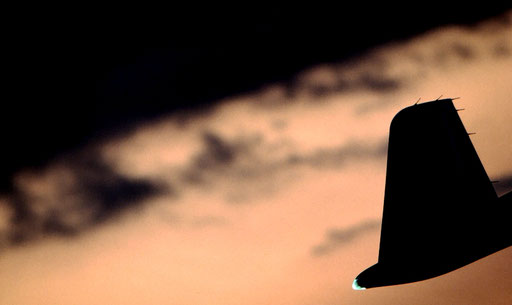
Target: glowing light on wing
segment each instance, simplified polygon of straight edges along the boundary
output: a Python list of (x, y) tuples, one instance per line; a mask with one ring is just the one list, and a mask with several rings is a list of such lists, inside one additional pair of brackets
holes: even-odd
[(359, 286), (357, 278), (355, 279), (354, 280), (352, 286), (353, 289), (356, 290), (366, 290), (366, 288), (364, 287)]

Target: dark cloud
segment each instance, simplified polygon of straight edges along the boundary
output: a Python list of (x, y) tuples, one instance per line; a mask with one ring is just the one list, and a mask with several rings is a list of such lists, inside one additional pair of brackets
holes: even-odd
[(493, 53), (495, 57), (508, 57), (512, 55), (512, 48), (505, 42), (501, 42), (499, 43), (498, 43), (494, 46)]
[(172, 193), (168, 186), (164, 187), (161, 185), (149, 180), (129, 178), (125, 177), (118, 173), (111, 167), (97, 159), (88, 159), (76, 169), (80, 171), (78, 178), (81, 182), (81, 187), (79, 191), (83, 197), (94, 203), (95, 211), (93, 218), (93, 222), (100, 222), (110, 218), (125, 209), (139, 205), (145, 199), (159, 193), (165, 192)]
[(303, 153), (292, 149), (283, 157), (277, 158), (272, 154), (270, 146), (274, 146), (277, 144), (265, 143), (262, 135), (256, 135), (229, 140), (223, 138), (219, 135), (212, 132), (206, 132), (203, 137), (203, 150), (197, 154), (187, 172), (207, 171), (218, 170), (229, 168), (236, 168), (245, 173), (245, 176), (250, 176), (251, 171), (260, 171), (261, 169), (276, 170), (292, 166), (303, 165), (308, 165), (316, 168), (320, 168), (340, 165), (346, 161), (352, 160), (385, 157), (387, 151), (387, 140), (380, 141), (379, 143), (367, 143), (355, 141), (347, 143), (341, 146), (332, 148), (321, 148), (311, 153)]
[(333, 94), (358, 91), (370, 91), (380, 93), (386, 93), (395, 91), (401, 89), (405, 84), (405, 80), (397, 77), (393, 77), (385, 73), (385, 67), (377, 67), (373, 66), (371, 70), (349, 73), (350, 72), (336, 71), (331, 71), (333, 74), (331, 79), (324, 83), (321, 81), (310, 80), (304, 81), (300, 81), (290, 84), (288, 90), (290, 96), (298, 92), (304, 92), (314, 97), (321, 97)]
[(208, 177), (215, 173), (228, 173), (231, 169), (239, 167), (242, 160), (253, 157), (252, 152), (255, 148), (262, 140), (262, 136), (243, 137), (232, 140), (226, 139), (214, 132), (210, 131), (204, 131), (202, 138), (202, 150), (192, 157), (190, 164), (186, 168), (182, 170), (181, 179), (188, 184), (193, 184), (205, 186), (209, 181)]
[(195, 164), (200, 168), (205, 168), (222, 165), (226, 165), (234, 161), (237, 151), (237, 149), (235, 145), (229, 143), (216, 134), (209, 132), (205, 132), (203, 135), (204, 152), (203, 152), (196, 157)]
[(450, 44), (437, 46), (435, 49), (435, 53), (432, 59), (424, 64), (437, 64), (442, 68), (452, 63), (454, 59), (468, 63), (478, 58), (478, 54), (477, 49), (474, 45), (462, 42), (463, 41), (458, 41)]
[(371, 91), (384, 92), (396, 91), (402, 87), (403, 81), (396, 78), (392, 78), (388, 76), (378, 75), (369, 73), (365, 73), (360, 77), (359, 82), (359, 87), (363, 89), (367, 89)]
[(476, 54), (470, 45), (464, 44), (460, 42), (457, 42), (452, 44), (452, 51), (453, 51), (455, 55), (464, 60), (469, 60), (474, 58)]
[(385, 157), (387, 153), (387, 141), (382, 141), (378, 144), (368, 144), (357, 142), (348, 143), (342, 146), (328, 149), (320, 149), (315, 152), (308, 154), (300, 154), (294, 153), (289, 155), (283, 163), (283, 166), (304, 165), (308, 165), (316, 168), (337, 167), (342, 165), (346, 162), (361, 159), (369, 159)]
[(227, 190), (226, 200), (230, 202), (244, 202), (256, 197), (265, 196), (282, 188), (284, 184), (298, 177), (298, 169), (308, 167), (320, 170), (338, 168), (354, 162), (385, 157), (387, 152), (387, 141), (383, 140), (377, 143), (349, 142), (340, 146), (329, 148), (320, 148), (315, 151), (306, 153), (302, 152), (283, 139), (277, 143), (271, 143), (265, 140), (262, 135), (241, 136), (230, 139), (208, 130), (203, 136), (203, 147), (180, 172), (178, 182), (182, 184), (183, 188), (192, 187), (199, 187), (203, 190), (207, 190), (224, 183)]
[(380, 228), (381, 222), (380, 220), (367, 220), (356, 225), (348, 228), (340, 229), (334, 229), (327, 231), (326, 238), (322, 244), (313, 247), (312, 252), (313, 256), (320, 256), (328, 254), (349, 243), (353, 241), (358, 237), (363, 234), (374, 231)]
[[(325, 63), (333, 63), (351, 59), (383, 43), (403, 40), (437, 27), (449, 24), (470, 24), (510, 11), (510, 4), (489, 7), (464, 8), (464, 14), (446, 7), (441, 10), (425, 5), (420, 10), (426, 17), (420, 17), (416, 14), (404, 14), (399, 10), (378, 10), (356, 9), (340, 18), (341, 9), (327, 8), (323, 5), (308, 5), (303, 7), (255, 8), (234, 14), (222, 9), (180, 14), (182, 18), (159, 18), (138, 16), (136, 24), (119, 16), (120, 22), (114, 21), (112, 15), (97, 18), (94, 25), (87, 22), (57, 21), (50, 25), (46, 20), (59, 20), (60, 16), (49, 18), (47, 14), (37, 14), (18, 28), (24, 35), (13, 35), (14, 42), (6, 43), (10, 60), (6, 67), (9, 78), (9, 87), (17, 99), (3, 105), (0, 135), (3, 141), (3, 158), (0, 162), (0, 190), (9, 190), (13, 176), (27, 166), (40, 166), (101, 136), (131, 129), (137, 125), (169, 113), (196, 111), (212, 108), (226, 97), (249, 92), (273, 83), (289, 80), (299, 71)], [(332, 89), (320, 86), (312, 88), (315, 95), (322, 95)], [(504, 14), (501, 26), (510, 24), (510, 14)], [(396, 86), (380, 85), (369, 88), (391, 90)], [(193, 38), (193, 43), (182, 43), (180, 37)], [(343, 90), (347, 85), (341, 81), (336, 90)], [(45, 48), (33, 48), (42, 44)], [(377, 26), (369, 26), (368, 21)]]
[[(0, 238), (8, 244), (20, 244), (47, 235), (54, 235), (66, 237), (74, 236), (101, 223), (111, 220), (126, 211), (141, 206), (144, 200), (156, 195), (164, 193), (173, 193), (170, 188), (154, 181), (125, 177), (100, 159), (98, 155), (94, 154), (84, 154), (69, 160), (64, 173), (61, 174), (71, 183), (64, 183), (56, 190), (49, 189), (45, 194), (33, 194), (21, 187), (10, 194), (5, 207), (12, 215), (8, 224), (8, 230)], [(59, 183), (57, 180), (49, 183)]]

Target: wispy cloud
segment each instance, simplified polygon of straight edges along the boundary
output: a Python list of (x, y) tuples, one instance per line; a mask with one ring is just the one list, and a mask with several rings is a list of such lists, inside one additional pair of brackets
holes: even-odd
[[(304, 152), (291, 145), (281, 142), (275, 144), (265, 140), (263, 135), (240, 136), (234, 139), (229, 139), (211, 131), (204, 131), (200, 150), (189, 156), (189, 161), (168, 174), (165, 179), (155, 173), (145, 178), (124, 175), (97, 153), (89, 151), (78, 153), (38, 171), (24, 173), (17, 178), (15, 191), (2, 202), (5, 218), (7, 230), (0, 232), (2, 244), (20, 244), (49, 235), (68, 237), (74, 236), (102, 223), (113, 220), (127, 211), (144, 206), (148, 199), (157, 196), (165, 196), (168, 202), (175, 201), (179, 193), (185, 193), (192, 189), (222, 193), (227, 202), (247, 202), (266, 196), (283, 189), (287, 182), (287, 177), (304, 167), (319, 169), (338, 168), (349, 163), (385, 157), (387, 141), (377, 143), (349, 142), (339, 147), (327, 148), (320, 148), (312, 152)], [(227, 220), (212, 216), (186, 220), (192, 226), (203, 227), (212, 224), (223, 224)], [(179, 216), (173, 215), (172, 223), (182, 225), (184, 220)]]
[(326, 234), (325, 240), (320, 244), (312, 248), (312, 255), (316, 256), (320, 256), (324, 255), (329, 254), (353, 241), (360, 236), (366, 233), (374, 231), (380, 228), (381, 222), (378, 220), (367, 220), (351, 227), (340, 229), (333, 229), (329, 230)]
[[(415, 91), (422, 82), (433, 83), (432, 87), (438, 87), (437, 78), (447, 71), (456, 71), (477, 66), (479, 75), (509, 61), (512, 51), (510, 28), (512, 14), (507, 14), (502, 22), (473, 28), (452, 28), (426, 34), (419, 38), (383, 46), (350, 61), (320, 65), (302, 72), (292, 79), (246, 94), (219, 101), (205, 113), (192, 112), (185, 114), (185, 122), (180, 115), (173, 115), (138, 126), (132, 134), (107, 139), (96, 147), (101, 153), (91, 153), (93, 149), (87, 147), (32, 173), (19, 173), (13, 183), (16, 191), (5, 195), (1, 202), (3, 211), (0, 217), (3, 238), (16, 243), (46, 235), (72, 236), (92, 226), (114, 219), (128, 210), (142, 206), (154, 196), (164, 196), (170, 203), (179, 200), (179, 195), (198, 190), (210, 194), (219, 194), (228, 202), (246, 202), (283, 191), (290, 182), (300, 180), (303, 173), (309, 170), (340, 170), (345, 166), (376, 160), (381, 163), (386, 157), (388, 116), (378, 117), (382, 113), (395, 111), (406, 98), (422, 94)], [(489, 68), (483, 68), (486, 60), (493, 61)], [(503, 189), (507, 183), (502, 182), (494, 187)], [(107, 150), (114, 151), (113, 156), (105, 157)], [(279, 105), (275, 109), (267, 105)], [(396, 109), (387, 109), (393, 104)]]
[(39, 171), (30, 173), (25, 173), (18, 178), (15, 191), (3, 201), (3, 207), (10, 216), (6, 218), (8, 228), (0, 238), (3, 244), (20, 244), (46, 235), (73, 236), (82, 232), (96, 225), (113, 219), (129, 209), (135, 208), (144, 203), (146, 199), (163, 193), (172, 194), (172, 189), (160, 183), (146, 179), (136, 179), (125, 177), (117, 172), (110, 166), (101, 160), (97, 154), (89, 152), (84, 152)]
[(320, 97), (328, 95), (344, 93), (364, 92), (368, 91), (378, 93), (389, 93), (401, 89), (405, 84), (405, 80), (400, 76), (395, 76), (387, 73), (388, 67), (390, 63), (383, 58), (376, 57), (368, 59), (374, 63), (370, 65), (357, 65), (353, 62), (349, 64), (344, 63), (327, 66), (316, 67), (299, 75), (294, 82), (289, 85), (289, 90), (298, 95), (308, 95), (312, 97)]
[(298, 170), (305, 167), (316, 169), (338, 169), (348, 164), (383, 158), (386, 154), (387, 148), (387, 140), (374, 143), (355, 141), (350, 141), (339, 146), (327, 148), (319, 148), (311, 152), (304, 152), (290, 144), (283, 142), (273, 143), (265, 140), (263, 135), (246, 136), (228, 140), (212, 132), (206, 132), (203, 136), (203, 148), (191, 160), (188, 165), (181, 169), (180, 181), (183, 189), (190, 187), (206, 187), (216, 185), (229, 184), (230, 186), (225, 196), (229, 202), (239, 202), (267, 195), (283, 188), (290, 173), (298, 174)]
[[(315, 102), (326, 96), (360, 93), (370, 93), (383, 96), (411, 88), (435, 70), (441, 71), (460, 66), (466, 66), (481, 60), (506, 58), (512, 55), (512, 39), (510, 39), (510, 31), (504, 30), (512, 24), (512, 14), (505, 14), (501, 19), (469, 28), (454, 27), (448, 30), (443, 29), (441, 34), (437, 31), (433, 31), (417, 39), (386, 45), (358, 58), (353, 58), (348, 61), (314, 67), (299, 74), (291, 82), (284, 83), (285, 93), (278, 99), (272, 98), (272, 103), (291, 102), (302, 96), (308, 97)], [(370, 111), (374, 108), (367, 105), (358, 112), (363, 113)], [(388, 99), (382, 98), (375, 105), (375, 109), (380, 109), (379, 104)]]

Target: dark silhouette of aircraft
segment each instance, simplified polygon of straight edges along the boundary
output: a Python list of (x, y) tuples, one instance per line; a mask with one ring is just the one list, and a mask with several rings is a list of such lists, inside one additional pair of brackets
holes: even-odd
[(413, 105), (402, 110), (392, 119), (390, 130), (383, 216), (378, 263), (361, 272), (352, 283), (355, 290), (415, 282), (435, 277), (450, 272), (512, 245), (511, 224), (512, 191), (498, 198), (498, 197), (462, 123), (451, 98)]

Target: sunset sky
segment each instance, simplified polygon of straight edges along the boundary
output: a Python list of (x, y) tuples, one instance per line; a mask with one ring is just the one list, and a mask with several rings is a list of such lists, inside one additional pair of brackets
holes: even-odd
[(0, 304), (52, 305), (61, 304), (168, 304), (179, 305), (202, 304), (286, 304), (295, 305), (318, 304), (510, 304), (512, 300), (512, 249), (508, 248), (463, 268), (437, 278), (412, 284), (358, 291), (352, 290), (351, 284), (357, 274), (377, 261), (384, 193), (389, 125), (395, 113), (421, 99), (419, 103), (442, 98), (461, 97), (454, 102), (467, 131), (476, 133), (471, 139), (491, 180), (500, 180), (494, 186), (499, 196), (512, 190), (512, 11), (469, 25), (446, 24), (406, 38), (385, 41), (341, 60), (312, 64), (253, 88), (220, 96), (206, 107), (167, 112), (137, 121), (122, 132), (104, 132), (102, 137), (86, 141), (33, 167), (16, 167), (10, 179), (11, 189), (0, 195)]

